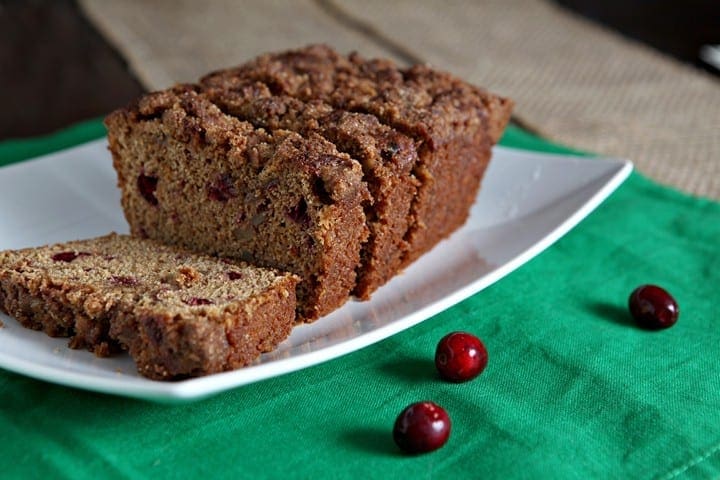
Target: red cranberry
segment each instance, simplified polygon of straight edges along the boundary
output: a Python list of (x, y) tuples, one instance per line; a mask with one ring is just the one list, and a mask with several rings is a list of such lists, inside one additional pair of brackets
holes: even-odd
[(138, 176), (137, 183), (138, 188), (141, 194), (146, 201), (153, 205), (158, 205), (158, 201), (155, 195), (155, 190), (156, 192), (158, 182), (158, 178), (142, 174)]
[[(331, 193), (327, 188), (325, 182), (320, 178), (316, 178), (313, 184), (313, 192), (319, 199), (323, 204), (330, 205), (334, 203)], [(331, 159), (336, 157), (327, 157)]]
[(296, 206), (289, 209), (287, 215), (291, 220), (303, 226), (307, 227), (310, 223), (311, 220), (307, 210), (307, 203), (303, 197)]
[(269, 192), (276, 191), (279, 186), (279, 181), (276, 179), (271, 179), (265, 186), (266, 191)]
[(487, 350), (481, 340), (472, 334), (464, 332), (452, 332), (441, 339), (437, 347), (435, 355), (435, 366), (443, 379), (454, 382), (465, 382), (477, 377), (486, 367), (488, 360)]
[(116, 285), (121, 286), (134, 286), (138, 284), (137, 278), (130, 276), (124, 276), (111, 276), (111, 282)]
[(629, 308), (631, 314), (639, 326), (649, 329), (663, 329), (673, 326), (677, 321), (679, 314), (679, 308), (675, 299), (665, 290), (659, 286), (651, 285), (642, 285), (634, 290), (629, 297)]
[(77, 258), (83, 256), (89, 256), (91, 253), (83, 252), (66, 251), (55, 254), (50, 258), (54, 261), (71, 262)]
[(188, 305), (192, 306), (209, 305), (214, 303), (210, 300), (205, 298), (192, 297), (192, 298), (183, 301)]
[(236, 280), (241, 279), (243, 278), (243, 274), (241, 272), (233, 271), (229, 271), (228, 274), (227, 274), (230, 280)]
[(237, 197), (238, 193), (237, 189), (235, 186), (233, 177), (229, 174), (223, 174), (218, 176), (216, 180), (210, 185), (208, 185), (208, 197), (209, 199), (221, 202), (226, 202), (231, 198)]
[(450, 419), (447, 413), (441, 406), (429, 401), (425, 401), (412, 404), (405, 408), (396, 419), (393, 430), (393, 439), (403, 452), (414, 454), (433, 451), (443, 446), (449, 438), (451, 427)]

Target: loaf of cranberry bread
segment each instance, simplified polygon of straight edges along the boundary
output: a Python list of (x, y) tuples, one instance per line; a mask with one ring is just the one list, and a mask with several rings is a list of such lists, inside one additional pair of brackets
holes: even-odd
[(247, 88), (248, 82), (261, 82), (275, 95), (290, 96), (304, 102), (322, 101), (338, 110), (372, 115), (385, 125), (415, 140), (418, 158), (413, 167), (413, 174), (419, 183), (410, 214), (411, 224), (404, 237), (407, 245), (401, 267), (417, 258), (464, 223), (474, 200), (490, 158), (492, 145), (498, 141), (510, 118), (513, 102), (469, 84), (447, 73), (437, 71), (421, 64), (404, 70), (387, 59), (366, 60), (356, 53), (346, 57), (321, 44), (301, 49), (262, 56), (241, 66), (212, 73), (200, 80), (203, 88), (234, 92)]
[(23, 250), (0, 252), (0, 310), (15, 318), (24, 326), (42, 331), (52, 336), (70, 336), (70, 347), (89, 349), (99, 356), (106, 356), (120, 349), (127, 349), (137, 365), (139, 373), (149, 378), (166, 380), (202, 375), (234, 369), (251, 363), (262, 353), (273, 349), (288, 336), (294, 323), (296, 276), (235, 261), (200, 255), (153, 241), (123, 235), (111, 234), (103, 237)]
[[(129, 107), (112, 114), (106, 121), (125, 211), (133, 233), (291, 271), (303, 278), (298, 290), (299, 318), (310, 321), (340, 306), (351, 293), (363, 299), (465, 222), (490, 158), (492, 145), (498, 140), (510, 117), (512, 102), (424, 65), (403, 69), (386, 60), (366, 60), (356, 54), (341, 56), (326, 46), (313, 46), (298, 50), (265, 55), (243, 65), (207, 75), (198, 84), (150, 94)], [(298, 161), (276, 161), (270, 181), (266, 169), (251, 166), (269, 161), (281, 152), (280, 158), (306, 155), (303, 165), (317, 165), (321, 158), (343, 158), (318, 181), (316, 175), (296, 175)], [(342, 185), (343, 195), (332, 195), (331, 185)], [(276, 148), (292, 139), (294, 150)], [(298, 180), (290, 188), (289, 196), (287, 176)]]
[(192, 86), (179, 86), (166, 91), (149, 94), (127, 108), (116, 111), (106, 119), (110, 147), (122, 192), (122, 204), (133, 234), (187, 247), (202, 252), (243, 259), (258, 265), (292, 272), (303, 278), (297, 290), (299, 320), (311, 321), (337, 308), (346, 301), (355, 285), (355, 271), (360, 259), (360, 250), (368, 235), (363, 203), (370, 201), (359, 163), (336, 149), (334, 145), (313, 132), (304, 136), (285, 130), (266, 130), (225, 114)]
[(263, 128), (273, 130), (282, 129), (291, 130), (306, 136), (316, 133), (334, 144), (338, 149), (359, 161), (363, 169), (363, 179), (367, 184), (372, 200), (364, 205), (369, 237), (360, 252), (360, 262), (356, 270), (357, 278), (353, 295), (364, 300), (397, 273), (408, 248), (404, 238), (413, 220), (411, 206), (417, 191), (418, 182), (413, 173), (417, 158), (415, 144), (409, 137), (379, 122), (374, 116), (335, 109), (320, 101), (304, 102), (289, 96), (273, 95), (265, 84), (251, 82), (246, 87), (230, 90), (209, 87), (203, 92), (224, 112)]

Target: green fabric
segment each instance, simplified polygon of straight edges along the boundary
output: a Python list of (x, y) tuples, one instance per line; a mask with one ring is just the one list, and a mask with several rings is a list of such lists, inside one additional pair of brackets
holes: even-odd
[(0, 167), (69, 147), (105, 136), (105, 129), (101, 119), (94, 119), (79, 123), (65, 129), (40, 137), (30, 139), (8, 140), (0, 142)]
[[(720, 276), (720, 204), (679, 194), (634, 173), (624, 185), (575, 229), (531, 262), (473, 297), (411, 329), (362, 350), (318, 366), (223, 393), (206, 400), (178, 406), (159, 405), (61, 387), (0, 371), (0, 447), (3, 478), (548, 478), (588, 478), (697, 479), (720, 477), (720, 340), (718, 311)], [(427, 398), (446, 407), (454, 425), (448, 445), (434, 453), (412, 457), (398, 454), (390, 434), (395, 417), (408, 403)], [(438, 380), (432, 361), (436, 342), (450, 330), (471, 330), (486, 342), (490, 359), (486, 372), (468, 384), (449, 384)], [(650, 333), (634, 327), (625, 310), (629, 292), (641, 283), (660, 283), (677, 297), (681, 310), (680, 321), (670, 330)], [(567, 151), (512, 128), (504, 138), (504, 144), (556, 152)], [(44, 140), (0, 145), (2, 157), (18, 159), (25, 152), (40, 153), (56, 144)], [(72, 138), (76, 129), (59, 134)]]

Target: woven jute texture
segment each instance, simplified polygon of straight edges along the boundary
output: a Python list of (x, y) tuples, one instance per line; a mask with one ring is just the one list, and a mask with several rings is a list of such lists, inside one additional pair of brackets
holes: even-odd
[(325, 42), (344, 52), (357, 50), (367, 56), (387, 56), (404, 63), (420, 60), (455, 73), (472, 82), (513, 98), (517, 102), (516, 118), (527, 127), (548, 138), (584, 150), (631, 159), (640, 171), (659, 181), (697, 195), (720, 199), (720, 81), (569, 13), (551, 3), (539, 0), (498, 0), (445, 2), (404, 0), (270, 1), (238, 2), (223, 0), (205, 2), (157, 0), (151, 2), (83, 0), (81, 4), (88, 16), (127, 59), (134, 72), (149, 89), (163, 88), (175, 82), (192, 80), (210, 70), (239, 63), (263, 52), (295, 47), (315, 42)]

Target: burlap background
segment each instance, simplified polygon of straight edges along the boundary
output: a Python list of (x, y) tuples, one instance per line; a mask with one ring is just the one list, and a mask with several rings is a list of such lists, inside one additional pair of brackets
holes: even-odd
[(357, 50), (368, 56), (390, 56), (401, 62), (423, 60), (516, 99), (516, 119), (542, 135), (577, 148), (633, 159), (639, 170), (661, 182), (695, 194), (720, 199), (720, 81), (685, 66), (579, 18), (541, 0), (498, 0), (453, 2), (400, 0), (272, 1), (242, 2), (219, 0), (205, 2), (160, 0), (147, 2), (139, 0), (114, 1), (84, 0), (80, 1), (89, 18), (123, 54), (136, 74), (149, 89), (161, 88), (179, 81), (193, 80), (209, 70), (242, 62), (261, 52), (294, 47), (314, 42), (327, 42), (341, 51)]

